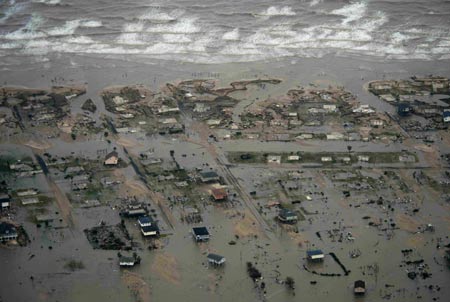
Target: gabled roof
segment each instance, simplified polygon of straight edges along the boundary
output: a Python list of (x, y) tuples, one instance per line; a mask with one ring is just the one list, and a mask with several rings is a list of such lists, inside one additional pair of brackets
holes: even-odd
[(147, 216), (142, 216), (138, 218), (138, 222), (141, 224), (146, 224), (150, 223), (153, 224), (154, 222), (154, 221), (151, 217)]
[(279, 215), (282, 217), (297, 217), (297, 214), (296, 214), (292, 211), (288, 209), (284, 208), (280, 210)]
[(365, 282), (362, 280), (358, 280), (354, 282), (354, 287), (357, 288), (365, 288)]
[(217, 200), (223, 199), (227, 197), (227, 193), (225, 189), (223, 188), (215, 188), (213, 189), (212, 190), (212, 196)]
[(12, 235), (17, 234), (17, 230), (16, 230), (15, 226), (9, 223), (3, 222), (1, 222), (0, 225), (0, 236), (3, 235)]
[(218, 178), (219, 176), (216, 172), (212, 171), (203, 171), (199, 173), (202, 178)]
[(214, 262), (219, 262), (223, 260), (224, 258), (225, 257), (215, 254), (211, 253), (207, 255), (207, 258), (216, 261)]
[(307, 255), (310, 256), (314, 256), (323, 255), (323, 252), (322, 251), (318, 249), (319, 250), (311, 250), (307, 251)]
[(206, 227), (195, 227), (191, 230), (193, 230), (194, 235), (199, 236), (209, 236), (209, 233)]
[(149, 226), (145, 226), (141, 228), (143, 232), (147, 233), (150, 232), (159, 232), (159, 227), (157, 225), (153, 224)]
[(105, 158), (105, 160), (109, 159), (113, 157), (118, 157), (118, 153), (115, 151), (111, 151), (113, 152), (108, 153)]

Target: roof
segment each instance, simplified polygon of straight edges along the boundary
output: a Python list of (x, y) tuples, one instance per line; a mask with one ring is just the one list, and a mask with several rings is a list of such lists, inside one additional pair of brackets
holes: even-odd
[(157, 225), (153, 224), (149, 226), (145, 226), (141, 228), (143, 232), (147, 233), (148, 232), (159, 232), (159, 227)]
[(118, 157), (118, 153), (115, 151), (111, 151), (113, 152), (108, 153), (105, 158), (105, 160), (106, 160), (113, 157)]
[(3, 222), (1, 222), (0, 225), (0, 235), (6, 235), (17, 234), (17, 232), (15, 226), (9, 223)]
[(10, 196), (6, 194), (0, 194), (0, 201), (8, 201), (10, 200)]
[(297, 217), (297, 215), (292, 211), (288, 209), (283, 208), (283, 209), (280, 210), (279, 215), (282, 217)]
[(357, 280), (358, 281), (355, 281), (354, 286), (355, 288), (362, 287), (360, 288), (365, 288), (365, 282), (362, 280)]
[(450, 111), (444, 111), (443, 114), (444, 117), (450, 117)]
[(152, 218), (148, 216), (142, 216), (138, 218), (138, 222), (142, 224), (154, 223), (152, 222), (154, 222)]
[(309, 250), (308, 252), (307, 250), (307, 255), (310, 256), (314, 256), (323, 255), (323, 252), (320, 250)]
[(216, 199), (223, 199), (227, 197), (227, 193), (225, 189), (223, 188), (213, 188), (212, 191), (212, 196)]
[(218, 262), (222, 261), (224, 258), (225, 257), (215, 254), (211, 253), (207, 255), (207, 258), (215, 261)]
[(133, 257), (121, 256), (119, 260), (122, 263), (135, 263), (135, 258)]
[(193, 230), (194, 235), (199, 236), (209, 236), (209, 233), (206, 227), (195, 227), (191, 230)]
[(217, 178), (219, 177), (217, 173), (213, 171), (202, 171), (204, 172), (200, 172), (200, 176), (203, 178)]

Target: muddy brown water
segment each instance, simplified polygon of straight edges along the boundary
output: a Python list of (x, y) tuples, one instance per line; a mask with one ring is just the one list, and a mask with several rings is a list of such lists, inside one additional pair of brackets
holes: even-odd
[[(444, 238), (443, 242), (448, 244), (448, 207), (438, 199), (428, 198), (428, 188), (416, 193), (424, 200), (419, 216), (413, 218), (421, 224), (432, 223), (436, 228), (435, 233), (412, 234), (403, 230), (395, 230), (393, 239), (387, 240), (386, 233), (369, 226), (361, 217), (368, 215), (384, 219), (394, 218), (397, 213), (387, 214), (374, 207), (364, 206), (359, 208), (349, 207), (346, 201), (342, 202), (342, 192), (325, 179), (323, 187), (316, 189), (310, 180), (304, 190), (320, 190), (328, 197), (328, 201), (315, 197), (304, 205), (311, 211), (318, 213), (297, 224), (303, 242), (301, 246), (270, 217), (262, 216), (270, 226), (271, 241), (262, 235), (257, 238), (239, 238), (236, 245), (228, 245), (229, 240), (235, 240), (234, 233), (237, 218), (230, 219), (220, 206), (209, 205), (203, 209), (204, 224), (210, 229), (212, 237), (209, 243), (199, 245), (193, 241), (190, 232), (192, 226), (178, 222), (174, 227), (173, 234), (162, 240), (164, 247), (160, 250), (148, 251), (135, 223), (130, 220), (127, 225), (142, 247), (137, 251), (142, 258), (141, 264), (129, 270), (139, 275), (148, 286), (153, 301), (197, 300), (202, 301), (314, 301), (332, 298), (336, 301), (379, 301), (383, 298), (395, 301), (411, 301), (422, 295), (424, 302), (436, 297), (443, 300), (450, 292), (447, 286), (450, 274), (443, 261), (443, 249), (436, 249), (436, 238)], [(290, 61), (245, 64), (205, 65), (161, 63), (149, 65), (123, 61), (94, 58), (74, 58), (83, 61), (86, 68), (71, 68), (64, 65), (64, 58), (57, 58), (43, 71), (32, 69), (14, 70), (0, 76), (2, 82), (33, 87), (49, 86), (51, 77), (64, 76), (63, 85), (71, 81), (88, 83), (87, 94), (75, 100), (71, 109), (76, 112), (86, 98), (92, 98), (98, 107), (98, 115), (105, 112), (99, 93), (103, 87), (116, 84), (145, 83), (155, 90), (166, 82), (189, 78), (194, 71), (212, 71), (221, 73), (220, 83), (225, 86), (231, 80), (261, 76), (271, 69), (270, 76), (284, 79), (283, 83), (271, 90), (271, 94), (281, 94), (299, 84), (306, 85), (310, 82), (330, 82), (342, 85), (379, 110), (394, 112), (394, 108), (365, 92), (362, 87), (366, 81), (380, 79), (384, 75), (389, 78), (405, 78), (418, 73), (434, 73), (448, 76), (448, 69), (440, 62), (378, 63), (342, 58), (326, 57), (320, 60), (301, 60), (292, 65)], [(27, 211), (20, 206), (12, 218), (23, 223), (33, 242), (26, 247), (0, 248), (0, 266), (2, 271), (0, 297), (6, 301), (136, 301), (122, 278), (123, 272), (118, 267), (116, 251), (92, 250), (82, 230), (97, 225), (101, 220), (111, 224), (119, 223), (120, 219), (116, 210), (103, 206), (89, 209), (73, 209), (75, 228), (38, 228), (29, 221)], [(192, 169), (207, 163), (214, 167), (214, 160), (202, 146), (172, 138), (152, 137), (125, 134), (140, 144), (129, 148), (137, 154), (154, 147), (155, 157), (169, 158), (169, 150), (175, 150), (175, 156), (182, 166)], [(303, 270), (307, 248), (321, 248), (327, 253), (334, 252), (351, 272), (349, 276), (325, 277), (315, 275)], [(118, 147), (120, 156), (125, 156), (119, 144), (96, 141), (65, 143), (57, 139), (48, 139), (53, 146), (47, 152), (65, 156), (72, 154), (96, 159), (98, 149)], [(254, 150), (270, 152), (298, 151), (299, 144), (281, 144), (250, 141), (217, 143), (221, 151), (239, 151)], [(285, 172), (291, 168), (270, 168), (271, 175), (263, 176), (267, 168), (244, 166), (231, 168), (231, 172), (249, 192), (254, 190), (253, 184), (267, 178), (271, 182), (274, 174)], [(406, 277), (407, 266), (399, 266), (405, 259), (400, 251), (406, 248), (417, 249), (412, 259), (424, 258), (433, 278), (411, 280)], [(247, 261), (252, 261), (263, 274), (267, 292), (265, 296), (255, 288), (246, 271)], [(355, 237), (354, 241), (334, 242), (326, 236), (327, 231), (340, 225), (348, 228)], [(399, 144), (379, 145), (367, 143), (354, 143), (354, 150), (397, 151), (403, 147)], [(323, 142), (300, 148), (314, 151), (331, 148), (346, 152), (346, 142)], [(49, 193), (44, 177), (39, 175), (33, 179), (20, 179), (13, 187), (36, 186)], [(227, 262), (223, 268), (212, 268), (207, 265), (206, 255), (210, 251), (227, 257)], [(364, 278), (368, 291), (365, 298), (355, 299), (352, 292), (353, 281)], [(169, 268), (174, 271), (167, 274), (154, 269), (159, 254), (175, 260)], [(328, 254), (323, 265), (313, 266), (316, 271), (336, 273), (341, 271)], [(295, 297), (275, 280), (292, 276), (296, 282)], [(63, 267), (70, 259), (81, 260), (86, 267), (74, 273)], [(15, 145), (1, 145), (2, 152), (31, 151), (27, 148)], [(361, 257), (354, 259), (349, 258), (349, 252), (356, 249), (361, 250)], [(126, 169), (126, 177), (134, 178), (135, 174), (132, 169)], [(429, 285), (440, 285), (440, 291), (427, 289)], [(46, 207), (55, 214), (58, 210), (55, 204)], [(366, 267), (378, 265), (378, 275)], [(275, 188), (268, 187), (268, 194), (276, 197)], [(355, 199), (368, 199), (362, 191)], [(247, 209), (242, 204), (235, 207), (242, 212)], [(325, 234), (320, 240), (316, 235), (318, 231)], [(256, 97), (249, 91), (248, 100)], [(267, 96), (266, 92), (260, 92), (259, 96)], [(403, 211), (399, 205), (395, 211)]]

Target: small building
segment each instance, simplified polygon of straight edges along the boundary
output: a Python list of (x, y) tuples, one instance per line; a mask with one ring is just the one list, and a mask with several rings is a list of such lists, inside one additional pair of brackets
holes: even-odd
[(122, 256), (119, 259), (119, 265), (122, 267), (133, 267), (136, 263), (136, 259), (134, 257), (130, 257)]
[(363, 162), (369, 162), (370, 158), (369, 156), (365, 155), (359, 155), (358, 157), (358, 161)]
[(358, 280), (354, 282), (354, 294), (357, 295), (364, 295), (366, 290), (365, 286), (365, 282), (362, 280)]
[(267, 158), (267, 163), (270, 164), (272, 163), (277, 164), (281, 164), (281, 156), (273, 155), (269, 155)]
[(324, 162), (332, 162), (333, 161), (332, 157), (326, 156), (325, 157), (321, 157), (321, 161)]
[(226, 262), (226, 258), (222, 256), (215, 254), (211, 253), (207, 255), (208, 262), (211, 264), (219, 266), (223, 265)]
[(307, 251), (307, 259), (310, 261), (316, 262), (317, 261), (323, 261), (324, 257), (324, 253), (320, 250), (311, 250)]
[(9, 209), (11, 205), (11, 200), (9, 195), (7, 194), (1, 194), (0, 197), (0, 210), (2, 210)]
[(406, 116), (410, 115), (413, 111), (413, 107), (408, 104), (404, 103), (399, 104), (399, 105), (397, 109), (397, 113), (401, 116)]
[(113, 151), (106, 155), (104, 163), (106, 165), (117, 165), (119, 160), (118, 153), (115, 151)]
[(291, 155), (289, 156), (288, 157), (288, 161), (296, 161), (300, 160), (300, 156), (296, 155)]
[(30, 205), (37, 204), (41, 202), (39, 199), (40, 198), (34, 197), (30, 197), (32, 198), (25, 198), (21, 200), (23, 206), (24, 205)]
[(382, 127), (384, 125), (384, 121), (380, 119), (372, 119), (374, 120), (370, 120), (370, 125), (376, 127)]
[(227, 199), (228, 195), (225, 189), (223, 188), (214, 188), (211, 190), (211, 194), (215, 202), (216, 201), (223, 201)]
[(443, 113), (443, 119), (444, 123), (446, 123), (450, 122), (450, 112), (449, 110), (445, 110)]
[(159, 227), (155, 224), (151, 224), (153, 225), (141, 227), (141, 231), (144, 237), (152, 236), (159, 236), (160, 232)]
[(214, 182), (218, 182), (220, 179), (219, 175), (216, 172), (212, 171), (203, 171), (201, 172), (200, 173), (200, 178), (201, 182), (205, 183)]
[(50, 226), (54, 219), (54, 218), (50, 217), (52, 216), (46, 215), (36, 215), (36, 219), (37, 223), (42, 224), (44, 224), (46, 226)]
[(210, 235), (209, 232), (206, 227), (195, 227), (192, 229), (192, 233), (193, 237), (197, 242), (202, 241), (202, 242), (207, 241), (210, 239)]
[(17, 231), (14, 225), (11, 224), (6, 222), (1, 222), (0, 225), (0, 242), (5, 242), (17, 239), (18, 235)]
[(153, 219), (151, 217), (147, 216), (142, 216), (138, 218), (138, 222), (140, 226), (140, 227), (144, 227), (153, 225), (154, 223)]
[(286, 223), (293, 223), (297, 222), (298, 218), (297, 214), (294, 212), (288, 209), (287, 209), (284, 208), (279, 211), (278, 218), (281, 222)]
[(126, 217), (137, 217), (144, 216), (147, 214), (146, 210), (140, 207), (138, 208), (134, 208), (126, 210), (122, 212), (121, 211), (121, 216), (122, 215)]

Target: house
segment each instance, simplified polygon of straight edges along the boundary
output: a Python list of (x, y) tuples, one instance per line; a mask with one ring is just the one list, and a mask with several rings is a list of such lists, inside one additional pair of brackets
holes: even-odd
[(132, 209), (128, 209), (120, 213), (120, 215), (127, 217), (136, 217), (145, 216), (147, 213), (145, 209), (140, 207), (138, 208)]
[(9, 209), (11, 205), (11, 200), (9, 195), (7, 194), (1, 194), (0, 197), (0, 210), (2, 210)]
[(393, 95), (389, 94), (385, 94), (387, 95), (382, 95), (378, 96), (381, 97), (379, 98), (387, 102), (395, 102), (396, 100), (396, 99)]
[(343, 140), (344, 138), (344, 134), (342, 133), (334, 132), (326, 135), (327, 140)]
[(293, 223), (297, 222), (298, 218), (297, 213), (296, 215), (293, 211), (284, 208), (279, 211), (278, 218), (281, 222), (286, 223)]
[(211, 190), (211, 194), (214, 200), (217, 201), (221, 201), (226, 200), (228, 196), (226, 190), (223, 188), (214, 188)]
[(40, 192), (36, 189), (26, 189), (22, 190), (19, 190), (16, 192), (17, 196), (21, 197), (26, 196), (32, 195), (36, 195)]
[(148, 236), (159, 236), (160, 232), (159, 227), (155, 224), (151, 224), (153, 225), (141, 227), (141, 231), (143, 235), (143, 236), (147, 237)]
[(359, 155), (358, 157), (358, 161), (363, 162), (369, 162), (370, 158), (369, 156), (365, 155)]
[(446, 123), (450, 122), (450, 112), (449, 110), (445, 110), (443, 113), (443, 119), (444, 123)]
[(201, 172), (200, 173), (200, 178), (201, 182), (205, 183), (212, 182), (218, 182), (220, 179), (219, 175), (216, 172), (212, 171), (203, 171)]
[(358, 280), (354, 282), (354, 294), (357, 295), (364, 295), (366, 290), (365, 287), (365, 282), (362, 280)]
[(281, 164), (281, 156), (273, 155), (269, 155), (267, 158), (267, 163), (269, 164), (273, 163), (277, 164)]
[(16, 240), (18, 236), (17, 230), (16, 230), (15, 226), (9, 223), (3, 222), (1, 222), (0, 225), (0, 242), (6, 242), (12, 240)]
[(37, 223), (42, 224), (44, 224), (46, 226), (50, 226), (54, 219), (48, 215), (36, 215), (36, 219)]
[(332, 162), (333, 158), (332, 160), (332, 157), (326, 156), (325, 157), (321, 157), (321, 161), (324, 162)]
[(122, 256), (119, 259), (119, 263), (120, 267), (132, 267), (137, 263), (135, 258), (134, 257), (130, 257)]
[(296, 161), (300, 160), (300, 156), (296, 155), (291, 155), (289, 156), (288, 157), (288, 161)]
[(119, 160), (118, 153), (115, 151), (113, 151), (106, 155), (104, 163), (106, 165), (117, 165)]
[(210, 239), (210, 235), (206, 227), (195, 227), (192, 229), (192, 233), (193, 237), (197, 242), (202, 241), (202, 242), (207, 241)]
[(382, 127), (384, 125), (384, 121), (380, 119), (372, 119), (374, 120), (370, 120), (370, 125), (376, 127)]
[(31, 197), (33, 198), (25, 198), (21, 200), (23, 206), (24, 205), (28, 205), (37, 204), (41, 202), (39, 199), (40, 198)]
[(323, 107), (323, 109), (329, 112), (335, 112), (337, 110), (337, 106), (333, 104), (324, 104)]
[(319, 261), (323, 261), (324, 257), (324, 253), (320, 250), (310, 250), (308, 251), (307, 252), (307, 259), (310, 261), (315, 261), (313, 262)]
[(140, 226), (141, 227), (145, 227), (150, 226), (154, 224), (154, 222), (152, 218), (148, 216), (142, 216), (138, 218), (138, 222)]
[(226, 261), (225, 257), (215, 254), (211, 253), (207, 255), (208, 262), (211, 264), (220, 266), (224, 264)]
[(404, 103), (400, 103), (397, 109), (397, 113), (401, 116), (407, 116), (413, 112), (413, 107), (408, 104)]

